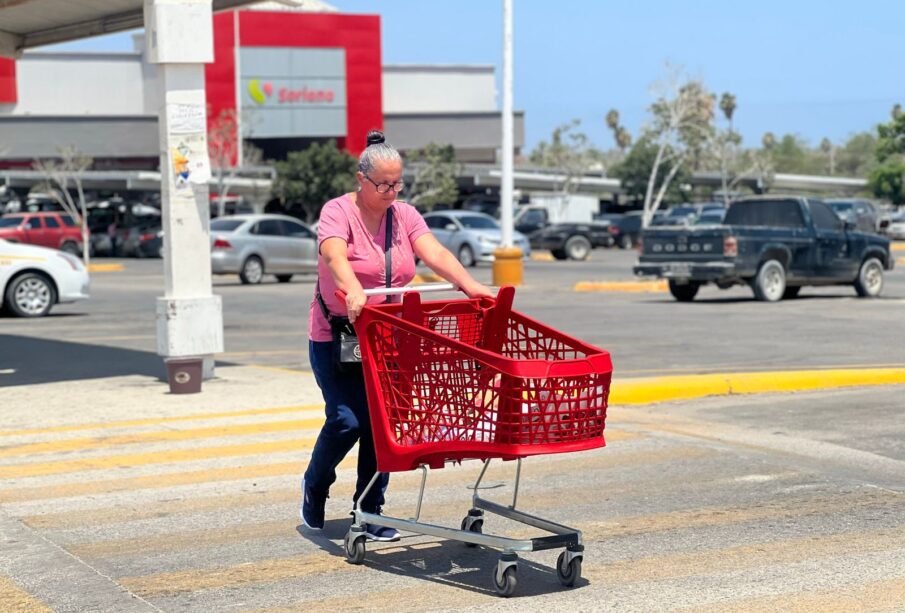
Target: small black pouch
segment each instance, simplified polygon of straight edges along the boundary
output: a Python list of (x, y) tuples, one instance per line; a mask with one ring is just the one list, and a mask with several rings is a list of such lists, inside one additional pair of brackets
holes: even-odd
[(350, 372), (361, 369), (361, 352), (359, 340), (353, 326), (347, 317), (332, 316), (330, 322), (333, 339), (333, 345), (334, 363), (341, 372)]

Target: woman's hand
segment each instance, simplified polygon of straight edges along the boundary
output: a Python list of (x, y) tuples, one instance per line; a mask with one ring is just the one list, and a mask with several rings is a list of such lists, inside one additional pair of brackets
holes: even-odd
[(470, 283), (464, 284), (461, 288), (464, 293), (470, 298), (490, 297), (491, 298), (495, 297), (495, 295), (489, 287), (470, 279)]
[(358, 287), (352, 288), (347, 292), (345, 302), (350, 322), (354, 323), (365, 305), (367, 300), (362, 288), (359, 284)]

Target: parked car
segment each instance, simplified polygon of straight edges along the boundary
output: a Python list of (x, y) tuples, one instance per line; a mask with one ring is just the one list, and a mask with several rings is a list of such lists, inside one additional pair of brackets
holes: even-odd
[(55, 304), (87, 299), (89, 295), (89, 275), (79, 258), (67, 253), (47, 248), (12, 242), (0, 238), (0, 308), (16, 316), (25, 317), (37, 317), (47, 315)]
[(61, 250), (74, 255), (81, 255), (82, 231), (70, 215), (59, 212), (36, 212), (34, 213), (17, 213), (5, 215), (0, 219), (0, 237), (9, 241), (36, 245)]
[(623, 249), (630, 249), (637, 245), (641, 234), (643, 213), (640, 211), (631, 211), (620, 217), (612, 219), (608, 228), (609, 233), (613, 236), (616, 245)]
[(823, 201), (844, 221), (849, 221), (854, 223), (859, 230), (867, 232), (877, 232), (879, 225), (879, 214), (871, 203), (865, 200), (851, 199), (828, 199)]
[[(493, 262), (493, 251), (499, 247), (502, 237), (499, 222), (490, 216), (482, 213), (459, 210), (442, 211), (424, 214), (425, 222), (439, 242), (449, 249), (465, 267), (475, 266), (479, 262)], [(513, 244), (520, 248), (525, 256), (529, 256), (531, 247), (526, 237), (518, 231), (513, 231)]]
[(212, 274), (238, 274), (243, 284), (257, 284), (261, 282), (265, 274), (274, 274), (279, 282), (289, 282), (294, 274), (315, 271), (317, 267), (317, 247), (316, 234), (308, 227), (293, 217), (271, 214), (254, 214), (219, 217), (211, 222)]
[(898, 213), (890, 218), (889, 223), (886, 227), (885, 232), (888, 237), (892, 239), (905, 240), (905, 213)]
[(884, 270), (891, 270), (894, 265), (889, 239), (876, 234), (857, 231), (852, 222), (844, 222), (822, 201), (809, 198), (770, 196), (737, 200), (730, 207), (722, 225), (683, 228), (671, 227), (648, 229), (643, 233), (643, 251), (634, 270), (636, 275), (668, 279), (670, 292), (679, 301), (692, 301), (701, 285), (713, 283), (723, 290), (739, 283), (750, 285), (757, 299), (770, 302), (795, 297), (804, 285), (852, 285), (860, 297), (876, 297), (882, 292)]

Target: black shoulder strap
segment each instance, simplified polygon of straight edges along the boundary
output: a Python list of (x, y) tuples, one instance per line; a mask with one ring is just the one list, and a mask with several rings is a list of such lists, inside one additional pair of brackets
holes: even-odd
[[(392, 282), (392, 257), (391, 253), (393, 236), (393, 207), (391, 206), (387, 209), (386, 216), (385, 247), (385, 286), (390, 289)], [(390, 302), (390, 296), (387, 296), (386, 302)]]

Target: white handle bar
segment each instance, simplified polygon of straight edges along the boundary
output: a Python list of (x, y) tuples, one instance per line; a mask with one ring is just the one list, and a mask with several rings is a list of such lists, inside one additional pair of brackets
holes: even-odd
[(429, 292), (452, 291), (459, 290), (456, 286), (450, 283), (441, 283), (437, 284), (427, 284), (416, 286), (409, 286), (398, 288), (377, 288), (364, 290), (365, 296), (390, 295), (400, 295), (408, 292), (415, 291), (421, 293)]

